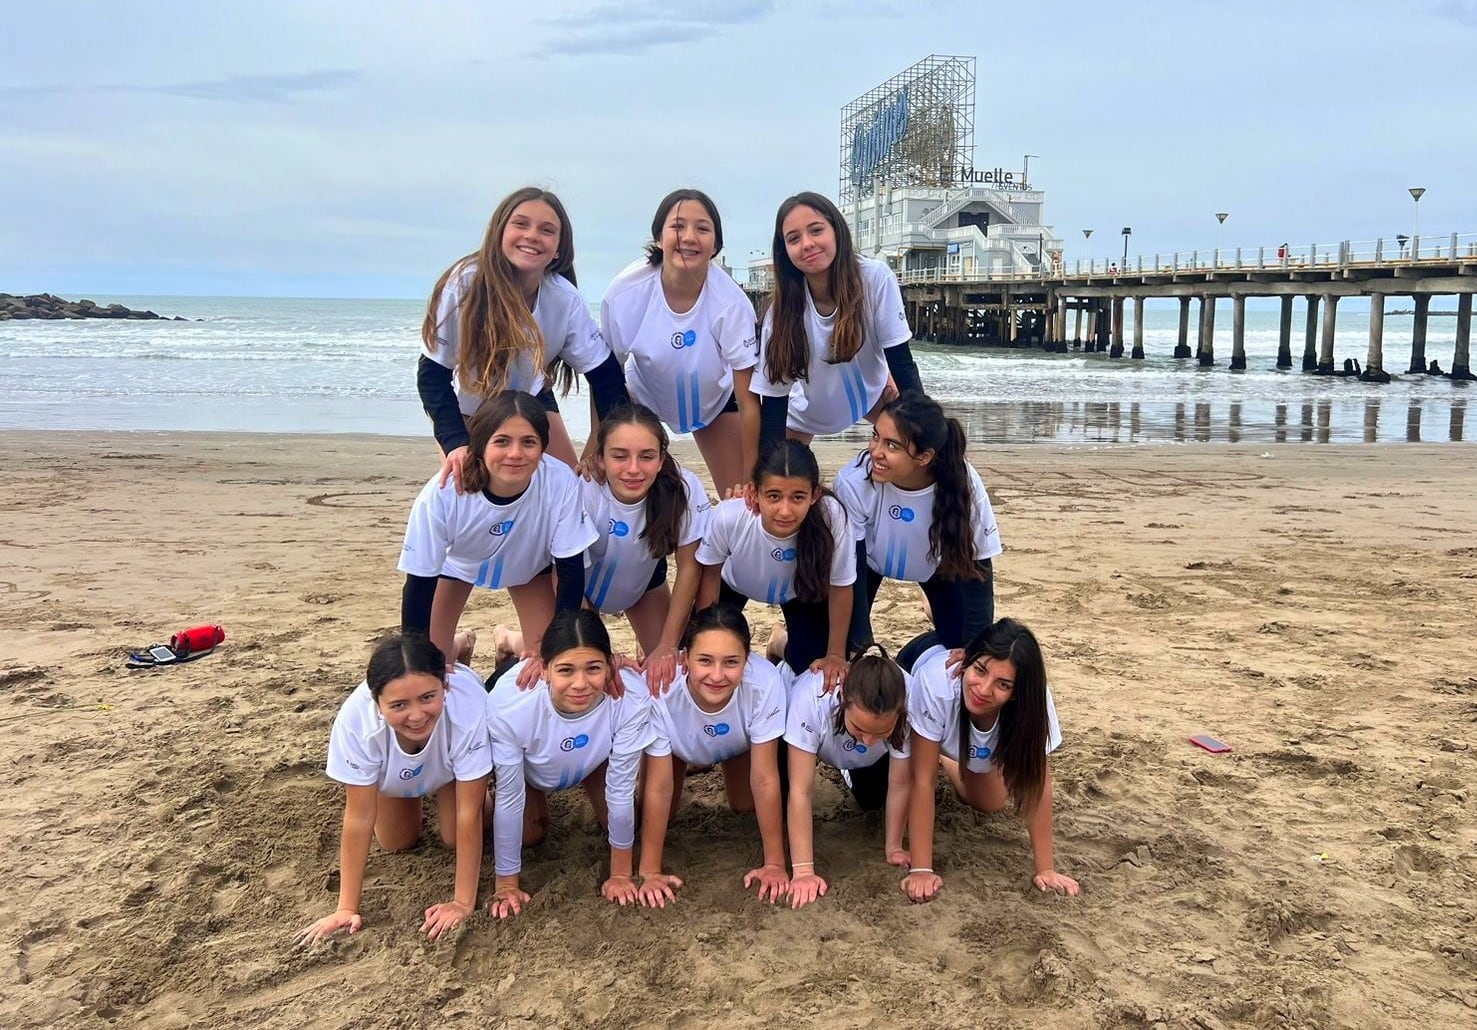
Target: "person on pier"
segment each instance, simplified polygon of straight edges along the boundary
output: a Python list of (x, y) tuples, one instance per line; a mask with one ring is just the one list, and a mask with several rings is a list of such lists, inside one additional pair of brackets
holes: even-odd
[(340, 706), (329, 738), (327, 776), (345, 785), (346, 792), (339, 860), (339, 898), (336, 910), (298, 933), (299, 944), (311, 944), (344, 930), (357, 935), (365, 925), (360, 908), (371, 837), (388, 853), (414, 848), (421, 834), (424, 797), (435, 797), (441, 843), (456, 850), (454, 900), (427, 907), (421, 930), (433, 941), (461, 923), (475, 909), (483, 848), (483, 807), (492, 754), (487, 742), (484, 681), (468, 666), (470, 646), (461, 641), (456, 666), (448, 673), (445, 655), (425, 635), (413, 634), (387, 636), (373, 648), (365, 678)]
[(898, 279), (883, 261), (856, 255), (846, 221), (831, 200), (810, 191), (787, 198), (777, 212), (772, 247), (775, 275), (774, 293), (762, 322), (758, 360), (750, 388), (762, 399), (756, 450), (787, 435), (807, 443), (816, 435), (840, 432), (864, 419), (874, 420), (883, 403), (898, 390), (922, 388), (910, 347), (911, 330), (907, 323)]
[(948, 649), (960, 648), (994, 621), (993, 560), (1003, 549), (990, 498), (978, 473), (966, 460), (964, 428), (956, 419), (946, 417), (939, 403), (917, 391), (907, 391), (879, 411), (869, 447), (841, 470), (835, 481), (835, 493), (847, 510), (855, 538), (857, 577), (853, 597), (850, 639), (853, 650), (872, 641), (870, 613), (882, 581), (887, 578), (921, 584), (941, 644)]
[(606, 828), (610, 847), (609, 877), (601, 885), (601, 896), (624, 907), (639, 901), (633, 863), (637, 779), (643, 752), (653, 741), (647, 690), (636, 672), (616, 669), (608, 633), (595, 612), (584, 610), (557, 614), (542, 640), (538, 683), (529, 691), (518, 685), (528, 661), (501, 670), (485, 702), (495, 776), (493, 821), (495, 886), (488, 910), (498, 918), (516, 917), (531, 898), (521, 883), (522, 847), (541, 843), (549, 823), (547, 792), (581, 786), (600, 824)]
[(744, 481), (755, 462), (761, 402), (749, 389), (757, 356), (755, 311), (740, 286), (713, 260), (723, 248), (722, 221), (714, 202), (697, 189), (676, 189), (663, 198), (653, 219), (646, 257), (623, 270), (606, 290), (601, 306), (601, 328), (606, 340), (623, 366), (632, 398), (652, 409), (673, 432), (692, 434), (719, 495)]
[(495, 209), (480, 249), (454, 262), (435, 283), (422, 325), (422, 351), (417, 370), (417, 389), (443, 455), (442, 479), (453, 478), (459, 493), (463, 488), (463, 470), (471, 455), (466, 422), (483, 400), (508, 389), (535, 394), (548, 413), (551, 455), (573, 467), (578, 459), (553, 391), (556, 381), (567, 395), (575, 371), (585, 376), (592, 392), (593, 424), (618, 403), (629, 400), (620, 366), (605, 342), (576, 286), (572, 227), (562, 204), (554, 193), (527, 186), (508, 195)]
[(961, 801), (979, 811), (993, 813), (1012, 805), (1026, 821), (1034, 865), (1033, 886), (1073, 896), (1080, 890), (1076, 880), (1055, 870), (1050, 754), (1060, 746), (1061, 734), (1039, 644), (1029, 628), (1014, 619), (1003, 618), (975, 637), (964, 650), (962, 667), (931, 633), (913, 639), (899, 654), (900, 664), (912, 674), (908, 700), (909, 738), (904, 747), (912, 764), (912, 795), (909, 803), (907, 853), (909, 870), (899, 887), (913, 902), (930, 901), (944, 885), (934, 867), (935, 789), (941, 764)]
[(583, 506), (579, 476), (547, 453), (550, 437), (549, 414), (531, 393), (507, 391), (483, 403), (469, 424), (469, 457), (461, 473), (467, 493), (460, 492), (443, 474), (431, 477), (412, 506), (398, 568), (406, 575), (402, 596), (401, 629), (425, 632), (447, 653), (474, 586), (507, 591), (516, 609), (530, 664), (525, 686), (534, 684), (543, 633), (556, 612), (578, 610), (582, 605), (585, 580), (584, 552), (599, 536)]

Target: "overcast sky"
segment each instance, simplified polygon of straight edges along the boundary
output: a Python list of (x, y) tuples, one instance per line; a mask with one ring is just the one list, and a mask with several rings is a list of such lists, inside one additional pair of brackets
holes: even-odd
[[(559, 192), (574, 221), (581, 286), (595, 300), (613, 273), (640, 252), (657, 200), (674, 186), (700, 185), (721, 205), (729, 262), (742, 268), (753, 250), (767, 247), (778, 201), (801, 188), (837, 193), (840, 107), (931, 52), (977, 56), (976, 164), (1016, 168), (1032, 152), (1032, 182), (1045, 190), (1047, 219), (1066, 240), (1068, 259), (1119, 252), (1121, 226), (1133, 226), (1133, 253), (1215, 247), (1215, 211), (1227, 210), (1226, 246), (1370, 239), (1411, 229), (1410, 185), (1429, 189), (1419, 206), (1422, 233), (1477, 232), (1477, 0), (1326, 0), (1322, 2), (1031, 2), (842, 0), (556, 0), (524, 4), (383, 0), (230, 3), (58, 1), (8, 6), (0, 39), (0, 292), (423, 297), (444, 265), (478, 245), (493, 207), (509, 190), (532, 182)], [(1083, 250), (1081, 228), (1094, 227), (1096, 250)]]

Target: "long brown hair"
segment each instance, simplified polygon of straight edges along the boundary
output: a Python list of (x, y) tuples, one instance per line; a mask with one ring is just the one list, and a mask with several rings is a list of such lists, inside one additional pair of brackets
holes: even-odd
[(865, 295), (860, 269), (847, 224), (839, 209), (826, 197), (808, 190), (788, 198), (780, 205), (776, 218), (772, 246), (775, 286), (769, 309), (772, 321), (765, 359), (765, 374), (773, 384), (808, 379), (809, 344), (804, 327), (808, 286), (804, 275), (789, 257), (783, 230), (784, 221), (797, 206), (814, 208), (832, 227), (836, 242), (835, 257), (828, 271), (829, 292), (837, 308), (826, 361), (831, 364), (850, 362), (863, 347)]
[(618, 405), (600, 424), (597, 437), (597, 452), (603, 457), (609, 434), (621, 425), (636, 425), (649, 431), (657, 441), (662, 463), (644, 500), (645, 526), (642, 535), (653, 558), (662, 558), (676, 551), (679, 545), (681, 520), (690, 507), (687, 486), (670, 451), (669, 438), (659, 416), (642, 404)]
[[(544, 275), (559, 275), (576, 286), (572, 227), (563, 205), (555, 194), (536, 187), (522, 187), (509, 195), (495, 208), (479, 251), (458, 259), (437, 280), (429, 300), (420, 335), (427, 349), (435, 351), (442, 295), (450, 280), (474, 269), (457, 310), (460, 344), (456, 370), (463, 388), (481, 397), (490, 397), (507, 387), (508, 366), (520, 351), (531, 353), (535, 368), (544, 368), (545, 341), (518, 286), (513, 268), (501, 250), (503, 236), (516, 208), (529, 201), (544, 201), (554, 210), (561, 229), (555, 259), (545, 270)], [(557, 359), (545, 370), (567, 394), (574, 373), (562, 359)]]
[(1001, 770), (1005, 786), (1020, 813), (1029, 814), (1039, 802), (1045, 782), (1049, 733), (1046, 672), (1040, 646), (1030, 629), (1015, 619), (1002, 618), (976, 636), (966, 648), (960, 675), (959, 744), (959, 768), (964, 778), (974, 775), (969, 771), (971, 715), (964, 703), (963, 673), (982, 657), (1011, 660), (1016, 670), (1012, 695), (998, 713), (998, 744), (991, 758)]
[(901, 749), (908, 735), (907, 703), (907, 687), (905, 673), (887, 654), (883, 646), (874, 643), (853, 656), (850, 661), (845, 686), (834, 714), (833, 731), (838, 737), (849, 734), (845, 724), (845, 712), (853, 706), (871, 714), (881, 716), (896, 714), (897, 720), (887, 742), (894, 750)]

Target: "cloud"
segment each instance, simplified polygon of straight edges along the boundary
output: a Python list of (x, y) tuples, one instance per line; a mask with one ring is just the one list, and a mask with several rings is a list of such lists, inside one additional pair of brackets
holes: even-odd
[(214, 79), (155, 85), (105, 83), (31, 87), (0, 87), (0, 97), (22, 98), (87, 94), (145, 94), (237, 103), (285, 103), (300, 95), (344, 88), (358, 82), (362, 76), (355, 70), (325, 69), (295, 74), (240, 74)]
[(643, 0), (637, 3), (601, 3), (578, 14), (543, 20), (555, 33), (535, 56), (600, 54), (631, 56), (665, 45), (698, 41), (720, 33), (724, 27), (761, 22), (774, 12), (778, 5), (772, 0)]

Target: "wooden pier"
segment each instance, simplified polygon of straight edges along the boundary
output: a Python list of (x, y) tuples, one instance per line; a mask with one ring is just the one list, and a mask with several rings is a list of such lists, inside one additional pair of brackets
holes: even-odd
[[(1333, 356), (1338, 304), (1345, 297), (1367, 297), (1370, 301), (1368, 352), (1360, 377), (1366, 381), (1386, 382), (1383, 333), (1386, 298), (1409, 296), (1414, 304), (1409, 374), (1440, 374), (1472, 380), (1470, 353), (1473, 293), (1477, 293), (1477, 234), (1452, 234), (1437, 239), (1403, 238), (1398, 242), (1344, 243), (1295, 248), (1288, 246), (1131, 259), (1123, 263), (1098, 261), (1039, 274), (993, 276), (946, 268), (903, 274), (901, 281), (908, 319), (918, 340), (966, 346), (1040, 347), (1057, 353), (1073, 349), (1105, 352), (1112, 358), (1144, 359), (1143, 311), (1147, 298), (1176, 298), (1179, 302), (1178, 339), (1172, 356), (1214, 367), (1217, 301), (1231, 301), (1231, 369), (1245, 369), (1245, 306), (1247, 297), (1279, 297), (1282, 304), (1277, 368), (1294, 368), (1293, 307), (1295, 297), (1305, 297), (1307, 310), (1300, 364), (1304, 372), (1339, 375)], [(1455, 347), (1447, 370), (1426, 354), (1426, 331), (1432, 296), (1457, 296)], [(1197, 332), (1191, 344), (1191, 306), (1198, 302)], [(1134, 316), (1131, 342), (1125, 337), (1129, 302)]]

